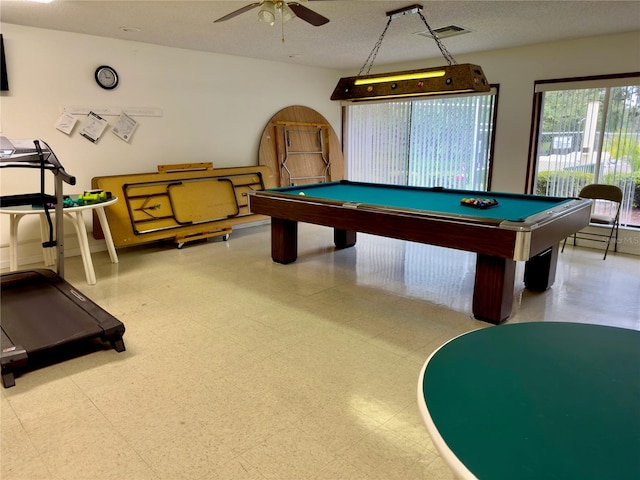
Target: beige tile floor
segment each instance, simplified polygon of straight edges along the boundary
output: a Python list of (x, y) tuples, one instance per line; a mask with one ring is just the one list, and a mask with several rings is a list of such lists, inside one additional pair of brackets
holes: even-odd
[[(94, 254), (98, 283), (87, 287), (80, 256), (66, 260), (66, 279), (126, 324), (126, 352), (99, 351), (20, 375), (14, 388), (1, 389), (2, 479), (234, 480), (451, 479), (451, 474), (435, 450), (421, 422), (415, 401), (419, 370), (432, 350), (456, 335), (489, 325), (469, 317), (475, 256), (461, 252), (360, 234), (357, 247), (336, 252), (332, 247), (332, 232), (328, 228), (300, 225), (299, 260), (287, 267), (271, 262), (268, 224), (235, 230), (228, 242), (216, 240), (175, 249), (171, 244), (158, 244), (119, 250), (120, 264), (112, 265), (105, 251)], [(519, 264), (512, 322), (541, 321), (578, 321), (640, 329), (640, 258), (612, 253), (604, 262), (599, 251), (568, 248), (561, 256), (555, 286), (540, 295), (522, 290), (522, 268)]]

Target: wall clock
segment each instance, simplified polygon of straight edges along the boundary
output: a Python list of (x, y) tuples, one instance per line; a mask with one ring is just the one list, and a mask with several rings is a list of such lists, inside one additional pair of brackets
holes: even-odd
[(110, 90), (116, 88), (118, 84), (118, 74), (113, 68), (109, 66), (104, 65), (97, 68), (95, 72), (95, 79), (99, 86), (105, 89)]

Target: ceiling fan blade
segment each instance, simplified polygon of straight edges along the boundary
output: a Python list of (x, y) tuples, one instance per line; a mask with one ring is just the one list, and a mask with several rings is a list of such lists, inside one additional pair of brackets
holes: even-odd
[(256, 2), (251, 4), (250, 4), (243, 7), (224, 16), (214, 21), (213, 23), (216, 23), (228, 20), (233, 18), (254, 8), (260, 5), (262, 3), (260, 2)]
[(287, 4), (295, 14), (301, 19), (315, 26), (320, 26), (325, 24), (329, 22), (329, 19), (300, 4), (296, 2), (291, 2)]

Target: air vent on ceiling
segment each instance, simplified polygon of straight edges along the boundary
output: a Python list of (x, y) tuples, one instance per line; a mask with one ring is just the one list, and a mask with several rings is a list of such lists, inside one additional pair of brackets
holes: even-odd
[[(469, 33), (472, 31), (457, 25), (451, 25), (443, 27), (437, 28), (433, 30), (437, 35), (441, 39), (454, 36)], [(428, 30), (423, 30), (425, 31), (416, 32), (415, 35), (423, 36), (429, 38), (433, 38), (433, 37)]]

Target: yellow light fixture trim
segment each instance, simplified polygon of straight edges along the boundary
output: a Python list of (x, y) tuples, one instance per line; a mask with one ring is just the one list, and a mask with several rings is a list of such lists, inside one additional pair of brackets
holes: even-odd
[(421, 72), (409, 74), (386, 75), (381, 77), (367, 78), (359, 78), (354, 81), (354, 85), (367, 85), (388, 82), (407, 80), (416, 80), (440, 77), (444, 76), (446, 72), (443, 70), (434, 70), (436, 71)]

